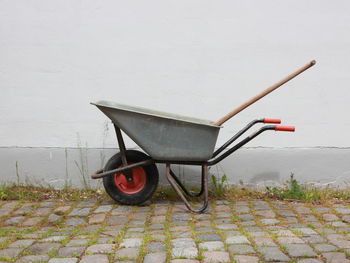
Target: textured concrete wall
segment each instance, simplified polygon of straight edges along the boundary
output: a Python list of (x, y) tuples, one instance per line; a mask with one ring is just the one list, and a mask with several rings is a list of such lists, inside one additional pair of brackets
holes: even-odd
[[(170, 1), (159, 0), (141, 1), (15, 0), (17, 1), (0, 1), (0, 112), (1, 181), (13, 176), (14, 160), (34, 178), (46, 177), (50, 167), (62, 167), (64, 148), (85, 147), (93, 149), (115, 147), (114, 133), (106, 119), (89, 101), (104, 99), (202, 118), (214, 120), (313, 58), (319, 63), (312, 69), (249, 108), (227, 123), (221, 131), (218, 144), (223, 142), (250, 120), (257, 117), (276, 117), (298, 127), (295, 134), (265, 134), (248, 145), (252, 147), (273, 147), (274, 165), (280, 172), (289, 173), (281, 164), (285, 155), (274, 155), (293, 148), (291, 159), (303, 161), (304, 152), (318, 165), (302, 162), (292, 169), (305, 169), (304, 180), (315, 180), (310, 174), (322, 174), (330, 168), (317, 153), (324, 153), (325, 159), (348, 154), (350, 121), (348, 117), (350, 96), (348, 89), (350, 62), (350, 2), (345, 0), (333, 1), (320, 0), (300, 1), (205, 1), (200, 0)], [(271, 164), (259, 164), (261, 148), (241, 152), (246, 159), (232, 158), (225, 162), (225, 169), (234, 173), (237, 164), (243, 170), (251, 154), (256, 171), (245, 168), (250, 177), (259, 171), (263, 174), (271, 171)], [(45, 162), (45, 169), (36, 164), (41, 159), (49, 158), (47, 146), (60, 153), (61, 162)], [(342, 169), (335, 173), (328, 173), (330, 182), (350, 170), (345, 157), (334, 169)], [(91, 150), (97, 154), (90, 162), (89, 168), (98, 168), (97, 150)], [(69, 173), (74, 181), (79, 174), (72, 166)], [(53, 171), (60, 180), (65, 178), (65, 173)], [(136, 147), (129, 139), (126, 145)], [(4, 162), (11, 156), (11, 162)]]
[[(317, 186), (348, 186), (350, 182), (350, 166), (349, 161), (350, 149), (311, 148), (307, 149), (295, 148), (245, 148), (237, 152), (216, 166), (211, 167), (210, 174), (219, 177), (225, 174), (228, 176), (228, 182), (238, 184), (242, 183), (246, 185), (261, 187), (269, 185), (281, 185), (287, 181), (292, 172), (296, 179), (304, 183), (311, 183)], [(0, 148), (0, 162), (1, 172), (0, 183), (15, 182), (34, 184), (46, 186), (50, 185), (61, 189), (65, 184), (75, 187), (80, 187), (84, 186), (97, 187), (101, 186), (101, 180), (90, 180), (89, 175), (101, 167), (103, 163), (115, 153), (116, 149), (83, 149), (69, 148), (65, 149), (59, 148)], [(200, 168), (189, 166), (183, 167), (175, 165), (174, 170), (183, 181), (189, 184), (196, 185), (200, 182)], [(164, 174), (164, 165), (158, 165), (161, 185), (167, 183)]]

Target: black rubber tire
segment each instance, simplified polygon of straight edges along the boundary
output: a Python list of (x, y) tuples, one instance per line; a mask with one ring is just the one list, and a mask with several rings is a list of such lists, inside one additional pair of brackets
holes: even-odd
[[(137, 205), (141, 204), (150, 199), (157, 187), (159, 178), (158, 170), (155, 164), (150, 165), (142, 167), (146, 174), (146, 183), (144, 187), (141, 191), (134, 194), (128, 194), (121, 191), (116, 185), (114, 181), (114, 176), (108, 176), (103, 178), (103, 184), (106, 191), (111, 198), (118, 202), (122, 204), (129, 205)], [(127, 150), (126, 155), (127, 161), (134, 163), (146, 160), (151, 158), (149, 156), (139, 151), (131, 150)], [(105, 166), (104, 171), (115, 169), (122, 165), (121, 154), (117, 153), (109, 159)]]

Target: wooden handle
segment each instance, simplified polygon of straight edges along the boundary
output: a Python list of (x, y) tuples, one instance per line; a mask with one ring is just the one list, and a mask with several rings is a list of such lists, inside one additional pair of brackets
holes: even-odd
[(281, 86), (287, 82), (303, 72), (311, 67), (316, 64), (316, 60), (313, 60), (307, 64), (278, 82), (260, 93), (244, 103), (224, 116), (214, 123), (214, 125), (220, 126), (225, 122), (249, 106), (268, 94)]

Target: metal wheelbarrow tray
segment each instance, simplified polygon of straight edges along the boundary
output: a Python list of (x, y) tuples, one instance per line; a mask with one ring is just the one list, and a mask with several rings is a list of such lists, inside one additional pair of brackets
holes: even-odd
[[(92, 104), (98, 107), (113, 122), (115, 129), (120, 151), (109, 159), (103, 170), (96, 171), (91, 177), (94, 179), (103, 178), (103, 182), (106, 192), (115, 200), (122, 204), (133, 205), (141, 204), (150, 198), (157, 187), (159, 175), (156, 163), (166, 163), (166, 176), (169, 182), (184, 202), (187, 208), (193, 212), (204, 212), (208, 205), (208, 167), (216, 164), (240, 148), (266, 130), (285, 131), (295, 131), (294, 126), (266, 125), (228, 149), (229, 146), (254, 125), (258, 123), (268, 123), (279, 124), (281, 120), (264, 118), (253, 120), (246, 126), (215, 151), (214, 150), (221, 125), (226, 121), (247, 107), (301, 73), (315, 64), (315, 60), (311, 62), (251, 99), (226, 115), (216, 122), (187, 117), (163, 112), (106, 101), (99, 101)], [(202, 167), (201, 190), (196, 193), (188, 191), (171, 169), (171, 164), (197, 165)], [(121, 130), (133, 140), (145, 153), (138, 151), (126, 149)], [(203, 206), (195, 210), (184, 196), (198, 197), (204, 194)]]
[(211, 158), (216, 142), (220, 127), (213, 124), (213, 122), (167, 113), (136, 107), (105, 101), (101, 101), (93, 103), (121, 129), (141, 148), (154, 159), (163, 160), (192, 161), (204, 161)]

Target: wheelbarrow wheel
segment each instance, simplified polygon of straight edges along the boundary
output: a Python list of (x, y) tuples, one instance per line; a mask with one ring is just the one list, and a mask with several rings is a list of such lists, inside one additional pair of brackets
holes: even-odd
[[(111, 176), (103, 177), (103, 183), (104, 187), (109, 196), (116, 201), (122, 204), (129, 205), (137, 205), (143, 203), (149, 199), (157, 188), (159, 177), (158, 170), (155, 164), (134, 168), (130, 170), (133, 179), (132, 182), (128, 182), (125, 175), (122, 173), (115, 174)], [(149, 159), (150, 157), (141, 152), (133, 150), (126, 150), (126, 157), (128, 164), (136, 163), (142, 161)], [(106, 171), (122, 167), (122, 161), (121, 154), (118, 153), (111, 157), (105, 166), (104, 171)]]

